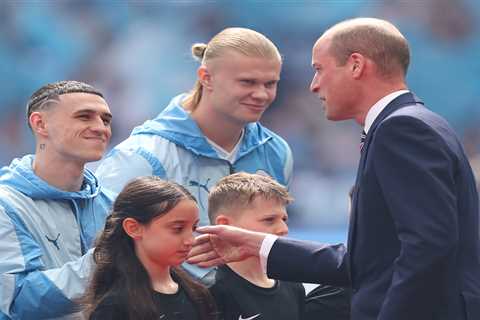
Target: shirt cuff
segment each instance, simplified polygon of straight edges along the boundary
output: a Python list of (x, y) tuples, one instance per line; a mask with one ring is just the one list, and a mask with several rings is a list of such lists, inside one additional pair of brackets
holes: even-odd
[(274, 243), (278, 238), (278, 236), (270, 234), (264, 238), (264, 239), (261, 245), (260, 252), (259, 251), (260, 260), (260, 264), (262, 269), (265, 274), (267, 274), (267, 264), (268, 256)]

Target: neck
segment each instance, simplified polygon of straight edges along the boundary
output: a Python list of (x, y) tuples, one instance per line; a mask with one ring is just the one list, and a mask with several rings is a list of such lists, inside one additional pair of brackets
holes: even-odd
[(232, 270), (245, 279), (254, 284), (260, 287), (266, 288), (270, 288), (275, 285), (275, 281), (268, 278), (266, 274), (263, 271), (261, 267), (260, 261), (258, 257), (252, 257), (240, 262), (236, 262), (227, 264)]
[(207, 103), (203, 98), (191, 114), (192, 117), (202, 131), (204, 135), (228, 152), (232, 151), (236, 144), (237, 144), (242, 132), (244, 125), (220, 114), (212, 111), (207, 105)]
[(170, 267), (169, 265), (160, 265), (152, 260), (135, 244), (135, 252), (138, 258), (146, 270), (149, 276), (152, 286), (155, 291), (163, 293), (170, 294), (176, 293), (178, 289), (178, 285), (171, 276)]
[[(384, 97), (396, 91), (403, 90), (408, 90), (408, 88), (404, 82), (399, 80), (394, 82), (384, 81), (376, 81), (367, 85), (363, 95), (364, 99), (360, 100), (362, 101), (359, 105), (359, 112), (355, 118), (355, 121), (363, 127), (365, 124), (365, 120), (367, 115), (369, 111), (374, 105), (377, 102)], [(376, 88), (376, 90), (371, 90), (371, 88)]]
[(41, 150), (38, 146), (37, 148), (32, 167), (35, 174), (49, 184), (61, 190), (73, 192), (80, 190), (83, 182), (84, 163), (80, 162), (68, 161), (52, 154), (47, 151), (49, 150)]
[(146, 268), (150, 278), (153, 289), (158, 292), (168, 294), (175, 294), (178, 290), (178, 284), (172, 279), (170, 271), (170, 267), (162, 268)]

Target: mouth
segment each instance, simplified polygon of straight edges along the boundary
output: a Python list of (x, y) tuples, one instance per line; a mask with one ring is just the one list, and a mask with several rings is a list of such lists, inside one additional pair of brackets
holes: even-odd
[(245, 105), (248, 108), (255, 111), (264, 111), (266, 108), (266, 106), (262, 104), (262, 105), (255, 104), (243, 103), (241, 104)]
[(326, 101), (325, 97), (319, 97), (321, 107), (324, 109), (326, 109)]
[(187, 256), (190, 252), (190, 248), (189, 250), (183, 250), (177, 251), (178, 254), (183, 256)]
[(91, 140), (98, 141), (104, 143), (106, 143), (106, 139), (105, 138), (97, 137), (85, 137), (86, 140)]

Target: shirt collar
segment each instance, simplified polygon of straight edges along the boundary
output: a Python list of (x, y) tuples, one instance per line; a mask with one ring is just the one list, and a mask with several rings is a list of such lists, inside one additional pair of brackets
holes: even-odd
[(409, 90), (400, 90), (391, 93), (386, 96), (385, 96), (378, 101), (371, 107), (366, 116), (365, 120), (364, 129), (365, 133), (369, 133), (368, 132), (371, 126), (375, 120), (384, 108), (392, 101), (399, 96), (405, 93), (409, 92)]

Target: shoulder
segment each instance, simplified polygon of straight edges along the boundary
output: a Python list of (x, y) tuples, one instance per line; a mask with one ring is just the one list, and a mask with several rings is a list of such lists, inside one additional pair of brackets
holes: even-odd
[(106, 157), (110, 157), (114, 156), (118, 154), (130, 155), (138, 153), (142, 150), (144, 150), (152, 152), (160, 147), (168, 144), (169, 140), (157, 135), (149, 134), (136, 134), (130, 136), (126, 139), (117, 145), (108, 153)]
[(215, 268), (206, 275), (202, 281), (207, 287), (209, 291), (217, 302), (221, 301), (231, 294), (231, 286), (236, 284), (233, 283), (234, 279), (230, 276), (228, 271), (223, 266)]
[(400, 109), (394, 112), (383, 120), (375, 131), (374, 135), (375, 145), (380, 145), (389, 143), (399, 147), (405, 147), (419, 145), (442, 147), (449, 149), (455, 150), (455, 153), (461, 152), (460, 142), (457, 136), (446, 120), (437, 114), (424, 107), (413, 106), (409, 106)]
[(261, 138), (262, 137), (267, 137), (271, 138), (267, 141), (266, 145), (271, 147), (283, 152), (288, 153), (286, 152), (291, 152), (291, 149), (289, 145), (285, 139), (276, 133), (260, 124), (261, 123), (257, 123)]
[(305, 297), (305, 288), (302, 283), (293, 282), (287, 281), (280, 281), (280, 279), (278, 285), (281, 290), (282, 290), (290, 291), (291, 292), (295, 295), (302, 298)]
[(37, 207), (36, 203), (33, 199), (19, 191), (15, 189), (10, 186), (0, 185), (0, 212), (10, 218), (14, 224), (23, 224), (23, 218), (32, 216), (36, 214)]

